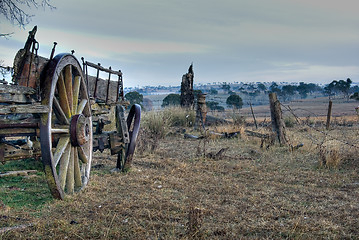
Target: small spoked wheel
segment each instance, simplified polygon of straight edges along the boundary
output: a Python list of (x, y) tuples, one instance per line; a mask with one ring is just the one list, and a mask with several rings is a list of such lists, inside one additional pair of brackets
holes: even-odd
[(72, 194), (82, 189), (87, 185), (90, 175), (92, 156), (92, 143), (93, 139), (91, 110), (87, 88), (82, 72), (81, 67), (76, 58), (70, 54), (60, 54), (50, 61), (46, 71), (46, 75), (42, 78), (41, 89), (42, 104), (49, 106), (49, 112), (41, 116), (40, 133), (40, 140), (42, 155), (42, 159), (47, 181), (52, 195), (58, 199), (63, 199), (66, 194)]
[[(141, 106), (137, 104), (134, 104), (131, 108), (129, 113), (127, 117), (126, 123), (122, 123), (122, 124), (126, 124), (126, 129), (128, 130), (129, 136), (129, 143), (125, 145), (123, 150), (122, 150), (118, 153), (117, 164), (116, 168), (124, 172), (128, 171), (130, 169), (136, 145), (138, 133), (139, 133), (141, 116)], [(117, 121), (121, 121), (121, 117), (117, 115)]]

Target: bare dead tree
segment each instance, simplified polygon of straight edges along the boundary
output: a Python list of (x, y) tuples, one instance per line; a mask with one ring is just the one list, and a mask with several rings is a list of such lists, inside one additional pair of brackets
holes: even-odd
[[(54, 9), (55, 7), (50, 4), (50, 0), (40, 0), (42, 1), (34, 0), (0, 0), (0, 15), (2, 15), (9, 21), (14, 25), (16, 25), (20, 27), (24, 27), (26, 25), (30, 22), (33, 15), (30, 14), (26, 9), (36, 8), (37, 9), (41, 7), (45, 9), (46, 8)], [(0, 34), (1, 37), (7, 36), (10, 34), (6, 34), (2, 33), (3, 34)]]

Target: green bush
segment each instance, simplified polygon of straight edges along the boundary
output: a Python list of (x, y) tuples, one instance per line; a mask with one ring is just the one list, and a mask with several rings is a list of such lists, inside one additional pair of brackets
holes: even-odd
[(293, 117), (287, 116), (289, 117), (286, 117), (284, 118), (284, 122), (286, 127), (290, 128), (294, 127), (296, 123), (296, 119)]

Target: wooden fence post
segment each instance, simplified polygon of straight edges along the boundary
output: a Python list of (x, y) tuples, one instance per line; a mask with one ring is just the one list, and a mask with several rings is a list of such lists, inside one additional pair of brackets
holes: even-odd
[(279, 141), (280, 145), (284, 145), (288, 143), (287, 137), (286, 136), (285, 125), (282, 117), (282, 113), (280, 103), (277, 97), (276, 93), (270, 93), (269, 96), (270, 107), (271, 113), (272, 130), (276, 133), (277, 137), (276, 139)]
[(331, 115), (332, 109), (332, 102), (333, 101), (329, 100), (328, 110), (327, 117), (326, 126), (326, 130), (329, 130), (330, 124)]
[(251, 102), (249, 102), (250, 107), (251, 111), (254, 121), (254, 123), (257, 130), (258, 128), (257, 121), (256, 120), (252, 106)]

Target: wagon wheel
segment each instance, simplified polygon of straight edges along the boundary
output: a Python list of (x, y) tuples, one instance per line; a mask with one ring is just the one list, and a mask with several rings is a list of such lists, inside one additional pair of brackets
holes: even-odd
[[(129, 136), (129, 143), (124, 145), (124, 149), (119, 152), (118, 155), (117, 164), (116, 168), (125, 172), (128, 171), (132, 163), (133, 155), (135, 150), (137, 138), (140, 127), (141, 112), (141, 108), (139, 104), (134, 104), (131, 108), (125, 124), (127, 125), (126, 128), (128, 130)], [(121, 120), (120, 116), (116, 116), (119, 122)], [(119, 111), (117, 111), (118, 115)]]
[(41, 115), (40, 135), (40, 139), (42, 155), (42, 159), (47, 180), (51, 193), (56, 199), (63, 199), (66, 194), (71, 194), (84, 188), (89, 180), (92, 156), (92, 120), (90, 104), (86, 84), (79, 63), (73, 55), (69, 54), (60, 54), (50, 61), (46, 73), (41, 84), (41, 90), (42, 104), (49, 106), (49, 113)]

